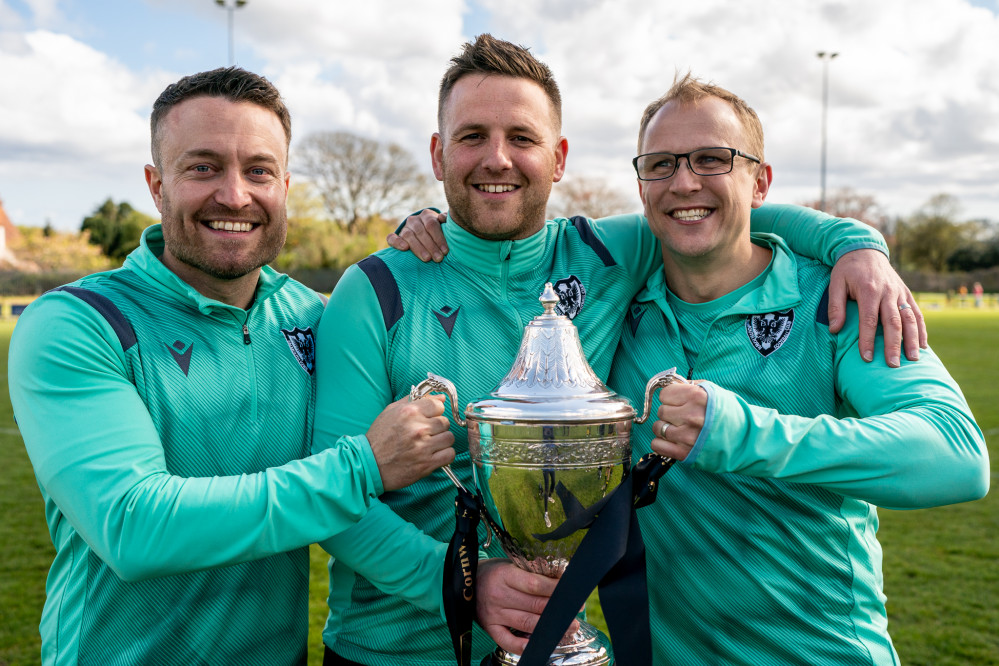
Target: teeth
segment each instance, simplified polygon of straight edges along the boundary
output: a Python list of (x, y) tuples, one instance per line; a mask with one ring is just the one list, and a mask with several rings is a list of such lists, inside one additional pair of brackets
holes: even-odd
[(512, 191), (517, 187), (509, 184), (482, 184), (476, 186), (479, 190), (491, 193), (500, 193)]
[(672, 216), (676, 219), (688, 221), (693, 221), (701, 219), (708, 216), (711, 212), (707, 209), (703, 208), (701, 209), (690, 209), (673, 211)]
[(249, 232), (253, 227), (252, 223), (246, 222), (219, 221), (213, 220), (207, 222), (207, 225), (214, 230), (222, 230), (232, 232)]

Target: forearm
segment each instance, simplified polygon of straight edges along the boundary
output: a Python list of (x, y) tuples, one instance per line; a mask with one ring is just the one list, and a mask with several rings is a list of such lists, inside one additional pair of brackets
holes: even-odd
[(786, 204), (768, 204), (752, 210), (751, 221), (751, 231), (772, 233), (782, 237), (794, 252), (818, 260), (831, 267), (845, 253), (860, 249), (876, 249), (888, 255), (888, 249), (882, 234), (872, 227), (852, 218), (838, 218), (810, 208)]
[(428, 536), (382, 503), (376, 503), (355, 526), (320, 544), (331, 556), (368, 580), (385, 594), (397, 596), (426, 611), (443, 615), (442, 602), (443, 567), (447, 545)]
[(980, 499), (988, 489), (987, 456), (980, 432), (964, 411), (943, 404), (912, 404), (891, 414), (861, 418), (838, 418), (826, 415), (813, 418), (783, 415), (774, 410), (750, 405), (733, 393), (711, 386), (709, 390), (709, 415), (713, 412), (687, 462), (698, 468), (716, 473), (731, 473), (819, 486), (831, 491), (892, 509), (916, 509)]
[(185, 572), (264, 557), (326, 538), (356, 522), (375, 493), (371, 464), (363, 458), (363, 442), (352, 442), (324, 456), (290, 463), (255, 473), (194, 478), (173, 475), (168, 468), (163, 442), (149, 411), (126, 374), (123, 353), (106, 323), (92, 312), (45, 304), (20, 323), (11, 347), (10, 370), (11, 399), (40, 487), (89, 546), (123, 578), (130, 580)]

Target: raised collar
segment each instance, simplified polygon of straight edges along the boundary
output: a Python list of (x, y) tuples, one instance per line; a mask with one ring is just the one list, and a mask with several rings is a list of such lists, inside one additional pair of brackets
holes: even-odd
[[(770, 263), (761, 275), (764, 279), (756, 288), (748, 289), (741, 288), (732, 293), (742, 292), (739, 297), (728, 309), (727, 314), (749, 314), (773, 312), (793, 307), (799, 303), (801, 298), (796, 277), (796, 259), (781, 237), (766, 233), (752, 233), (751, 237), (755, 243), (769, 247), (773, 252)], [(649, 278), (643, 291), (635, 298), (639, 301), (657, 301), (665, 312), (669, 312), (664, 272), (660, 270)], [(750, 284), (758, 282), (756, 278)]]
[(489, 276), (500, 276), (505, 270), (508, 276), (534, 269), (547, 254), (548, 245), (554, 223), (550, 221), (538, 232), (524, 239), (496, 241), (482, 239), (465, 230), (448, 216), (448, 220), (443, 226), (443, 232), (449, 248), (446, 260), (459, 263), (479, 273)]

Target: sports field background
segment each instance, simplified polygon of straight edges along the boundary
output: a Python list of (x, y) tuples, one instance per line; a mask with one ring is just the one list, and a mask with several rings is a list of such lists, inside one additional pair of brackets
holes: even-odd
[[(903, 664), (932, 666), (999, 665), (999, 489), (982, 501), (936, 509), (906, 512), (882, 510), (879, 537), (884, 549), (885, 590), (888, 597), (889, 628)], [(13, 322), (0, 322), (0, 364), (3, 380), (3, 395), (0, 399), (0, 666), (39, 663), (38, 621), (44, 598), (44, 580), (53, 552), (47, 533), (40, 495), (11, 412), (6, 386), (7, 349)], [(926, 312), (931, 344), (960, 384), (986, 437), (991, 454), (993, 487), (999, 474), (999, 310), (990, 307), (982, 310), (935, 308), (927, 302)], [(320, 629), (325, 618), (326, 557), (313, 546), (310, 657), (310, 666), (322, 664)], [(600, 625), (600, 614), (590, 611)]]

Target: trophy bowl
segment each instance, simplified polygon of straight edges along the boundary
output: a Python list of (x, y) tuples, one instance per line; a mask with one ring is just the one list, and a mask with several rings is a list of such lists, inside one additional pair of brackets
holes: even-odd
[[(414, 399), (436, 390), (449, 395), (454, 420), (466, 429), (475, 483), (489, 515), (487, 522), (509, 558), (522, 569), (559, 579), (586, 533), (588, 525), (631, 467), (631, 425), (647, 420), (654, 389), (682, 379), (672, 369), (655, 375), (648, 383), (643, 414), (639, 419), (629, 401), (606, 387), (586, 361), (574, 323), (553, 310), (559, 299), (549, 282), (540, 298), (545, 310), (525, 327), (522, 343), (510, 371), (491, 393), (467, 405), (463, 418), (458, 414), (456, 389), (450, 381), (432, 373), (410, 392)], [(591, 625), (581, 621), (579, 630), (561, 642), (548, 661), (549, 666), (602, 666), (615, 663), (609, 639)], [(481, 666), (512, 666), (518, 664), (520, 656), (498, 648)], [(453, 482), (462, 487), (449, 468), (444, 468)]]

